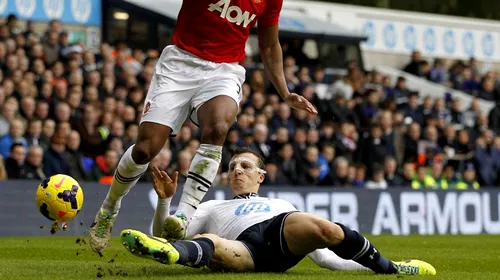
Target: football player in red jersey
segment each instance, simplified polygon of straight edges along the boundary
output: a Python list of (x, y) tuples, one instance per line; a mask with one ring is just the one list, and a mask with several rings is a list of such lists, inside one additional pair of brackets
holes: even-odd
[(238, 64), (245, 59), (245, 45), (252, 27), (258, 23), (259, 48), (265, 68), (269, 78), (286, 104), (295, 109), (305, 110), (311, 114), (317, 114), (317, 111), (309, 101), (295, 93), (289, 93), (284, 76), (282, 50), (278, 36), (278, 24), (283, 0), (183, 0), (173, 40), (175, 44), (165, 47), (155, 68), (155, 72), (147, 94), (137, 141), (122, 156), (108, 193), (89, 231), (91, 248), (99, 253), (108, 246), (112, 226), (118, 214), (122, 198), (128, 193), (147, 169), (150, 161), (162, 150), (169, 136), (176, 134), (188, 117), (201, 128), (201, 144), (192, 161), (177, 212), (165, 220), (165, 236), (172, 240), (182, 239), (185, 234), (187, 223), (215, 179), (221, 160), (222, 147), (228, 130), (233, 123), (237, 115), (241, 98), (241, 87), (245, 79), (245, 69)]

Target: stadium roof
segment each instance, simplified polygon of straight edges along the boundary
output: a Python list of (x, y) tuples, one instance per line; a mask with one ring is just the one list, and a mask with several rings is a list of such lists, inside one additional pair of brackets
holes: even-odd
[[(280, 19), (280, 35), (288, 37), (320, 39), (324, 41), (341, 41), (347, 43), (356, 43), (368, 39), (361, 32), (357, 33), (346, 29), (339, 25), (320, 20), (310, 16), (308, 16), (296, 11), (283, 10)], [(168, 24), (175, 24), (176, 19), (183, 0), (124, 0), (126, 1), (109, 0), (116, 6), (131, 9), (141, 12), (146, 13), (149, 17)]]

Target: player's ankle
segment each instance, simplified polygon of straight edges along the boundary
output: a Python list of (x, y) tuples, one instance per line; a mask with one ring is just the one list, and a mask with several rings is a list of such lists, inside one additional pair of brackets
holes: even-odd
[(113, 213), (118, 212), (121, 206), (121, 202), (122, 198), (116, 199), (106, 198), (101, 207), (103, 209), (109, 212), (109, 213)]
[(177, 210), (174, 215), (176, 216), (180, 216), (182, 215), (187, 218), (185, 219), (190, 219), (194, 214), (196, 210), (195, 208), (188, 203), (185, 203), (181, 201), (178, 206)]
[(177, 262), (178, 264), (185, 265), (193, 267), (200, 267), (207, 266), (212, 258), (215, 251), (215, 247), (213, 242), (211, 239), (202, 237), (203, 238), (197, 238), (190, 241), (178, 241), (171, 243), (174, 248), (179, 252), (179, 259)]

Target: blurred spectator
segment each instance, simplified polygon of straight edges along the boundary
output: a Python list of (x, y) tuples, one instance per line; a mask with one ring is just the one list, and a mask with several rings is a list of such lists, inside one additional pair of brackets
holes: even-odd
[(288, 129), (284, 127), (279, 127), (275, 134), (275, 139), (270, 142), (271, 152), (271, 157), (276, 159), (279, 155), (279, 151), (283, 148), (282, 147), (289, 142), (289, 133)]
[(42, 136), (40, 137), (45, 137), (51, 139), (53, 135), (55, 132), (56, 125), (53, 119), (46, 119), (43, 124), (42, 129)]
[(430, 73), (431, 69), (429, 64), (427, 61), (423, 60), (419, 62), (418, 67), (418, 76), (423, 78), (431, 80), (429, 79), (431, 78)]
[(373, 174), (373, 180), (366, 181), (365, 188), (370, 189), (385, 189), (389, 186), (384, 178), (384, 170), (378, 165), (374, 167)]
[(488, 118), (489, 127), (498, 134), (500, 133), (500, 102), (497, 102), (495, 106), (490, 112)]
[[(187, 178), (188, 173), (191, 160), (194, 155), (193, 155), (186, 151), (180, 151), (177, 157), (177, 167), (174, 169), (179, 172), (179, 176), (178, 180), (179, 184), (181, 184), (185, 182)], [(174, 172), (169, 172), (172, 173)]]
[(318, 157), (318, 163), (320, 167), (320, 178), (321, 180), (325, 178), (329, 173), (330, 175), (333, 166), (333, 162), (335, 155), (335, 150), (333, 146), (334, 145), (324, 145), (322, 149), (321, 153)]
[(106, 148), (108, 141), (109, 131), (104, 128), (98, 126), (101, 112), (96, 104), (84, 104), (82, 112), (82, 119), (76, 122), (75, 126), (75, 130), (80, 134), (81, 138), (81, 143), (80, 148), (85, 156), (91, 157), (93, 158), (97, 156), (102, 154)]
[(397, 170), (397, 163), (395, 158), (393, 157), (388, 157), (385, 159), (384, 166), (384, 176), (387, 183), (390, 186), (400, 187), (405, 185), (405, 183), (402, 177)]
[(293, 184), (299, 184), (299, 179), (302, 173), (302, 165), (299, 165), (298, 161), (294, 157), (294, 150), (292, 144), (286, 143), (288, 144), (283, 145), (279, 153), (279, 166), (282, 171), (284, 176)]
[(61, 131), (57, 131), (57, 132), (53, 134), (51, 141), (51, 145), (45, 153), (43, 157), (43, 168), (44, 174), (48, 177), (58, 174), (71, 174), (70, 165), (70, 157), (66, 150), (67, 139), (65, 135)]
[(239, 140), (239, 131), (233, 128), (231, 128), (228, 132), (228, 134), (226, 138), (226, 141), (223, 147), (222, 154), (222, 158), (221, 165), (223, 173), (228, 171), (227, 169), (229, 165), (229, 162), (231, 158), (233, 153), (239, 146), (238, 142)]
[(19, 143), (12, 144), (10, 149), (9, 156), (6, 158), (5, 163), (7, 175), (9, 179), (20, 179), (24, 178), (24, 170), (23, 168), (25, 160), (26, 154), (26, 149), (24, 145)]
[(46, 41), (43, 45), (44, 60), (47, 65), (51, 65), (58, 61), (60, 48), (58, 44), (58, 35), (57, 31), (53, 31), (48, 33), (48, 37)]
[(332, 185), (343, 187), (350, 186), (351, 184), (348, 179), (348, 173), (349, 163), (347, 159), (343, 157), (337, 157), (334, 163), (334, 174), (333, 181)]
[(412, 54), (411, 58), (411, 62), (405, 66), (404, 71), (413, 75), (418, 76), (419, 74), (419, 67), (421, 60), (421, 55), (419, 51), (415, 50)]
[(442, 179), (443, 180), (445, 181), (447, 186), (450, 188), (451, 188), (455, 187), (457, 183), (459, 178), (458, 178), (453, 165), (449, 164), (445, 166)]
[(383, 165), (386, 153), (387, 145), (386, 141), (382, 137), (382, 131), (381, 127), (377, 125), (373, 125), (370, 130), (370, 134), (362, 140), (361, 149), (358, 155), (358, 161), (363, 163), (367, 170), (367, 176), (370, 177), (372, 176), (375, 165)]
[(410, 92), (408, 99), (408, 103), (407, 104), (402, 106), (402, 112), (405, 119), (405, 122), (416, 122), (423, 126), (424, 122), (424, 118), (423, 113), (418, 103), (418, 93), (414, 92)]
[(419, 164), (424, 165), (431, 165), (435, 161), (440, 161), (440, 156), (442, 151), (437, 142), (438, 138), (438, 132), (436, 127), (432, 126), (428, 126), (425, 131), (424, 138), (418, 141), (418, 155), (417, 159)]
[(107, 184), (111, 183), (114, 173), (118, 165), (119, 160), (119, 156), (117, 152), (108, 148), (104, 155), (101, 155), (96, 158), (95, 164), (92, 168), (89, 175), (91, 179), (103, 184)]
[(432, 164), (431, 169), (430, 176), (427, 176), (425, 180), (426, 180), (426, 186), (432, 186), (433, 188), (440, 189), (447, 189), (451, 186), (448, 185), (448, 181), (443, 178), (442, 179), (443, 170), (443, 166), (440, 162), (436, 162)]
[(259, 154), (267, 161), (269, 161), (271, 154), (271, 147), (268, 143), (267, 141), (268, 137), (268, 129), (265, 125), (259, 124), (254, 127), (254, 142), (251, 146), (251, 149), (255, 151)]
[(425, 179), (428, 178), (427, 171), (427, 169), (425, 165), (419, 165), (417, 168), (416, 175), (411, 185), (413, 189), (422, 189), (433, 188), (436, 186), (431, 183), (433, 182)]
[(366, 168), (363, 164), (359, 164), (354, 166), (353, 166), (355, 174), (352, 183), (354, 187), (357, 187), (362, 188), (365, 186), (366, 182)]
[(280, 127), (286, 127), (291, 135), (294, 131), (295, 127), (296, 126), (294, 120), (290, 118), (291, 114), (291, 110), (289, 106), (285, 103), (281, 103), (279, 107), (279, 110), (278, 115), (271, 120), (271, 126), (274, 132), (275, 131)]
[(267, 162), (266, 167), (266, 176), (265, 176), (263, 184), (270, 185), (285, 185), (290, 184), (290, 183), (278, 167), (275, 162)]
[(403, 184), (400, 186), (405, 187), (412, 186), (412, 183), (415, 175), (414, 164), (410, 162), (407, 162), (403, 164), (403, 170), (402, 174)]
[(485, 185), (489, 186), (498, 185), (499, 176), (498, 175), (500, 171), (500, 149), (494, 145), (493, 140), (494, 138), (492, 130), (487, 130), (476, 140), (475, 159), (478, 167), (479, 175), (479, 181), (481, 185)]
[(480, 83), (477, 81), (473, 75), (472, 69), (468, 67), (465, 67), (462, 73), (461, 81), (461, 85), (459, 89), (465, 92), (469, 93), (473, 93), (477, 91), (480, 87)]
[[(79, 133), (74, 130), (69, 133), (67, 148), (66, 151), (69, 157), (69, 165), (70, 173), (73, 178), (77, 180), (84, 180), (88, 179), (86, 169), (84, 165), (84, 160), (82, 152), (79, 149), (81, 141)], [(92, 167), (88, 167), (89, 170)]]
[(24, 136), (24, 137), (27, 141), (27, 143), (30, 147), (32, 145), (37, 146), (41, 146), (45, 149), (46, 148), (48, 148), (50, 140), (44, 135), (42, 133), (42, 122), (39, 118), (34, 118), (28, 122), (28, 128)]
[(447, 80), (447, 74), (444, 63), (442, 60), (438, 58), (434, 60), (434, 63), (433, 67), (430, 71), (430, 80), (432, 81), (440, 84), (444, 84)]
[(498, 92), (495, 88), (495, 81), (491, 78), (484, 77), (481, 82), (481, 85), (479, 90), (478, 90), (476, 95), (480, 98), (485, 100), (492, 101), (500, 101), (499, 96), (500, 98), (500, 92)]
[(359, 120), (359, 126), (362, 131), (366, 131), (369, 127), (373, 120), (373, 119), (377, 114), (379, 110), (379, 92), (374, 90), (368, 90), (367, 94), (367, 101), (357, 105), (354, 110)]
[(13, 144), (19, 144), (23, 145), (25, 150), (29, 149), (28, 148), (28, 142), (23, 136), (25, 132), (25, 127), (23, 122), (19, 118), (11, 121), (10, 129), (8, 134), (0, 138), (0, 153), (4, 158), (8, 158), (10, 154), (11, 148)]
[(46, 178), (46, 177), (43, 171), (43, 149), (39, 146), (34, 145), (29, 148), (27, 157), (25, 163), (23, 167), (23, 178), (27, 179), (42, 180)]
[(348, 70), (348, 74), (344, 78), (339, 80), (333, 84), (330, 97), (325, 99), (330, 99), (340, 97), (346, 98), (348, 101), (352, 98), (355, 92), (358, 92), (361, 88), (362, 84), (363, 76), (359, 68), (352, 68)]
[(476, 181), (476, 169), (472, 163), (468, 163), (465, 168), (462, 179), (456, 183), (455, 188), (459, 190), (463, 190), (472, 189), (478, 190), (480, 188), (480, 184)]
[(343, 157), (351, 161), (354, 159), (354, 154), (358, 147), (354, 138), (354, 133), (355, 127), (351, 124), (347, 122), (343, 122), (340, 126), (340, 132), (336, 133), (336, 137), (334, 143), (336, 150), (336, 155), (339, 157)]

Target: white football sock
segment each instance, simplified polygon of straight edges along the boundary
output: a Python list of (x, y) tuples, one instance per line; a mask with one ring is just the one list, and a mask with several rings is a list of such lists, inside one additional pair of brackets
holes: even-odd
[(189, 219), (191, 218), (200, 203), (211, 186), (217, 174), (221, 160), (222, 146), (219, 146), (207, 144), (201, 144), (191, 163), (187, 178), (183, 188), (183, 193), (180, 200), (179, 205), (175, 214), (184, 214)]
[(149, 164), (139, 165), (135, 163), (132, 157), (132, 150), (135, 145), (132, 145), (123, 155), (119, 163), (109, 190), (106, 198), (103, 203), (103, 208), (111, 212), (115, 212), (119, 210), (121, 205), (121, 201), (124, 196), (132, 189), (143, 174), (147, 169)]

